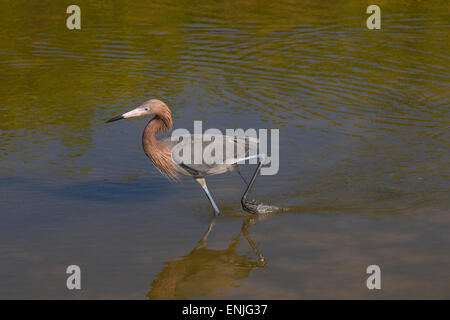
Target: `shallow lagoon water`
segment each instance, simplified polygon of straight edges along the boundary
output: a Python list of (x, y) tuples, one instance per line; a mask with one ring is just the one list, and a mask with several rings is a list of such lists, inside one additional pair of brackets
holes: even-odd
[[(65, 28), (65, 6), (53, 1), (5, 1), (0, 4), (0, 70), (3, 80), (0, 89), (0, 298), (253, 298), (257, 299), (360, 298), (449, 298), (450, 287), (448, 162), (449, 158), (448, 1), (381, 1), (382, 30), (367, 31), (365, 10), (369, 2), (337, 1), (330, 3), (283, 1), (274, 2), (236, 1), (222, 3), (182, 1), (176, 6), (165, 0), (143, 4), (129, 1), (78, 1), (82, 11), (82, 31), (70, 31)], [(200, 241), (212, 222), (212, 211), (199, 185), (185, 177), (181, 183), (170, 183), (155, 170), (142, 151), (140, 137), (147, 120), (128, 120), (105, 126), (104, 121), (152, 97), (163, 99), (172, 109), (175, 127), (192, 130), (194, 120), (203, 120), (203, 128), (280, 128), (280, 169), (278, 175), (258, 177), (251, 197), (284, 210), (255, 218), (242, 211), (239, 200), (245, 186), (238, 176), (224, 175), (208, 178), (208, 185), (223, 213), (217, 218), (205, 244)], [(82, 271), (82, 291), (66, 290), (66, 266), (78, 264)], [(366, 268), (375, 263), (382, 269), (382, 291), (368, 291)], [(245, 168), (244, 175), (251, 175), (253, 168)], [(258, 252), (265, 258), (262, 264)]]

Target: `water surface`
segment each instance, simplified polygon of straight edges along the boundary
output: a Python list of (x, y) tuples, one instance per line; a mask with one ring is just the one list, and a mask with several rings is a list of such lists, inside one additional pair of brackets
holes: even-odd
[[(355, 298), (450, 298), (449, 175), (449, 1), (379, 1), (382, 12), (382, 30), (370, 31), (365, 26), (367, 1), (336, 1), (329, 3), (314, 1), (178, 1), (176, 5), (169, 1), (78, 1), (82, 14), (82, 31), (68, 31), (65, 26), (65, 4), (52, 1), (1, 1), (0, 6), (0, 162), (0, 298), (252, 298), (256, 299)], [(252, 197), (286, 209), (281, 213), (252, 218), (242, 211), (239, 200), (245, 186), (238, 176), (226, 175), (209, 178), (208, 185), (222, 211), (205, 242), (201, 240), (211, 223), (212, 211), (198, 184), (185, 177), (180, 183), (170, 183), (153, 168), (141, 149), (141, 133), (147, 120), (131, 120), (105, 125), (104, 120), (129, 110), (149, 98), (160, 98), (172, 108), (175, 127), (192, 130), (194, 120), (204, 120), (204, 128), (280, 128), (280, 172), (275, 176), (259, 176)], [(82, 290), (75, 292), (66, 290), (66, 266), (75, 264), (82, 268)], [(366, 268), (375, 263), (382, 269), (382, 290), (374, 292), (366, 289)], [(248, 167), (243, 174), (250, 175), (253, 169)]]

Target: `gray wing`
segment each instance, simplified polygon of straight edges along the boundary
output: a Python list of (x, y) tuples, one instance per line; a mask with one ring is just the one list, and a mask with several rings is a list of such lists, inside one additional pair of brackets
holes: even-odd
[[(193, 134), (195, 135), (188, 135), (172, 136), (159, 141), (172, 151), (172, 158), (177, 165), (180, 173), (200, 177), (216, 174), (224, 173), (235, 168), (239, 159), (248, 156), (250, 152), (256, 152), (258, 145), (258, 140), (251, 137), (242, 137), (220, 135), (222, 142), (222, 158), (220, 163), (208, 163), (203, 159), (202, 152), (208, 151), (208, 146), (215, 141), (214, 139), (220, 136)], [(200, 144), (202, 149), (195, 150)], [(194, 159), (196, 154), (199, 159)], [(189, 154), (183, 154), (186, 150)], [(209, 152), (213, 146), (211, 145)]]

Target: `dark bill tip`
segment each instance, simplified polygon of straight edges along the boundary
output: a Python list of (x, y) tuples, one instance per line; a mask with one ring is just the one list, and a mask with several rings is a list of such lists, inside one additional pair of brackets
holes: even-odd
[(105, 122), (108, 123), (123, 119), (123, 116), (121, 115), (119, 116), (117, 116), (110, 119)]

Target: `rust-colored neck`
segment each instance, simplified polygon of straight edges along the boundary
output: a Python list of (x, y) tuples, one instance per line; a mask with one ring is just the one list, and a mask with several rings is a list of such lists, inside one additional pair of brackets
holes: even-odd
[(158, 133), (171, 130), (172, 126), (172, 119), (169, 108), (164, 108), (167, 110), (155, 110), (155, 114), (154, 118), (150, 120), (143, 132), (142, 143), (144, 151), (155, 167), (162, 173), (171, 179), (175, 179), (177, 175), (175, 164), (172, 159), (171, 150), (156, 139)]

